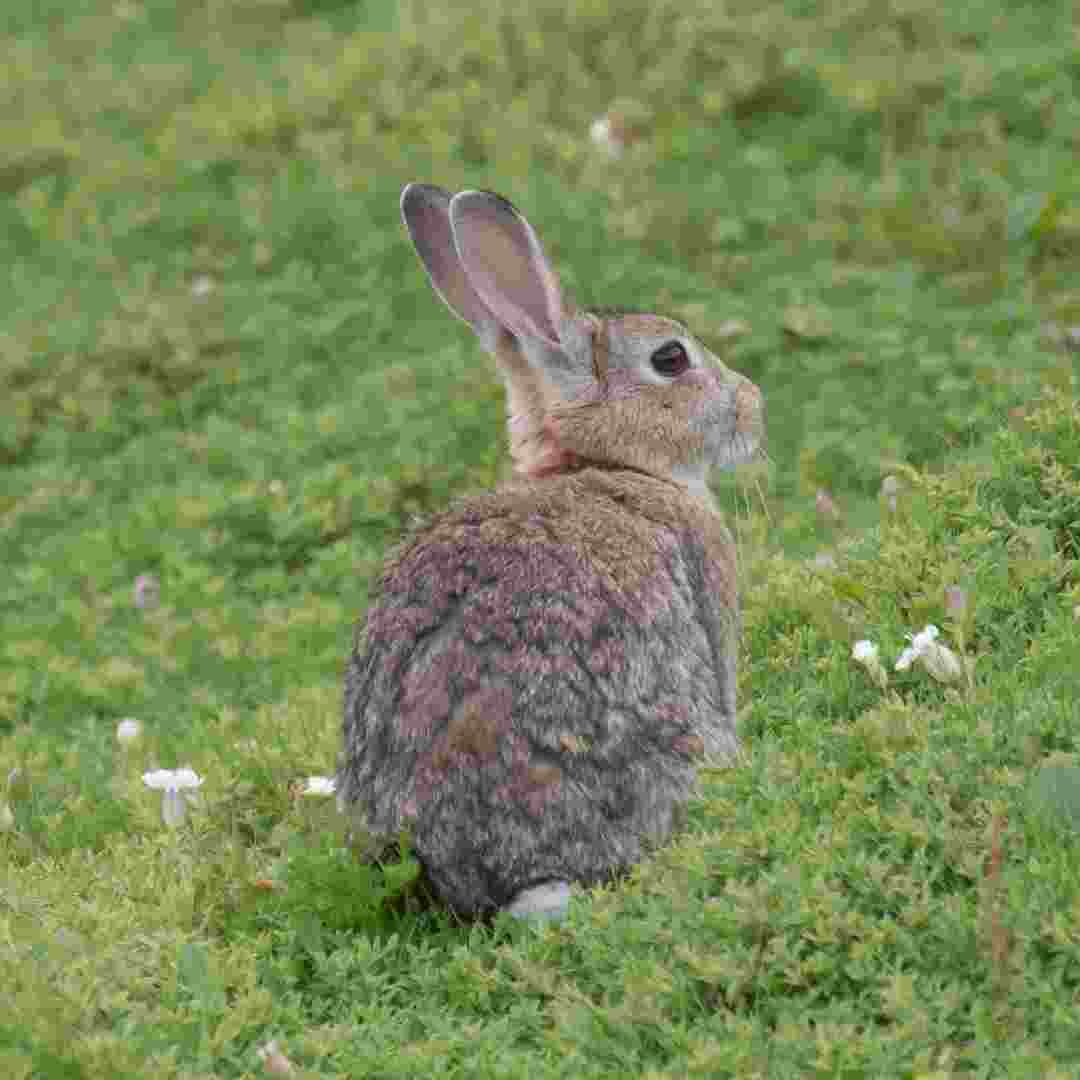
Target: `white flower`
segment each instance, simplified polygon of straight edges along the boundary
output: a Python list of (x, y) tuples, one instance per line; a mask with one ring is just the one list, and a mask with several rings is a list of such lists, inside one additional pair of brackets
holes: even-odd
[(10, 807), (6, 802), (0, 802), (0, 832), (5, 832), (14, 830), (15, 826), (15, 820), (13, 812)]
[(307, 779), (305, 786), (300, 793), (305, 796), (316, 797), (328, 797), (334, 795), (336, 790), (336, 784), (333, 778), (322, 776), (312, 776)]
[(121, 720), (118, 724), (116, 732), (116, 736), (118, 740), (122, 745), (127, 744), (137, 739), (141, 733), (141, 726), (138, 720), (129, 717)]
[(163, 791), (162, 812), (164, 823), (170, 827), (176, 826), (183, 822), (186, 812), (186, 804), (184, 792), (196, 789), (202, 784), (202, 780), (190, 767), (175, 770), (159, 769), (143, 774), (143, 782), (149, 788)]
[(872, 641), (864, 639), (855, 642), (852, 651), (852, 658), (864, 667), (878, 686), (885, 690), (887, 683), (887, 675), (880, 662), (878, 648)]
[(957, 656), (949, 649), (937, 641), (940, 632), (936, 626), (929, 624), (920, 633), (906, 636), (911, 644), (903, 650), (895, 665), (895, 670), (900, 671), (907, 670), (917, 660), (932, 677), (941, 682), (957, 681), (963, 674), (963, 666)]
[(852, 655), (855, 660), (861, 663), (866, 663), (878, 659), (878, 647), (871, 641), (864, 639), (855, 643), (852, 651)]
[(919, 659), (928, 648), (932, 645), (939, 634), (938, 628), (929, 623), (923, 630), (915, 635), (906, 635), (907, 640), (911, 642), (910, 646), (905, 648), (896, 662), (895, 669), (899, 671), (907, 670), (915, 660)]
[(180, 789), (190, 789), (200, 787), (203, 781), (190, 767), (174, 770), (160, 769), (149, 772), (143, 774), (143, 780), (147, 787), (159, 790)]

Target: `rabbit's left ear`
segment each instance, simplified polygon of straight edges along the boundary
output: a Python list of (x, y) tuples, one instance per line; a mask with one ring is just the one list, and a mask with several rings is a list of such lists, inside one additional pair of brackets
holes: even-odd
[(562, 349), (565, 315), (559, 281), (532, 227), (509, 201), (493, 193), (480, 191), (465, 191), (451, 198), (449, 214), (456, 250), (468, 279), (485, 306), (493, 313), (497, 321), (518, 337), (529, 337), (555, 349)]
[(489, 349), (493, 346), (484, 339), (497, 331), (497, 320), (471, 285), (458, 256), (449, 217), (450, 193), (435, 185), (412, 183), (404, 188), (401, 198), (401, 213), (413, 243), (435, 291), (454, 314), (469, 324)]

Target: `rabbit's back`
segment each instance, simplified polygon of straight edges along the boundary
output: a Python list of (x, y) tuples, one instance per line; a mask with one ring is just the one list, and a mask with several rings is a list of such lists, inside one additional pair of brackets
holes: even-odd
[(698, 760), (735, 754), (734, 673), (737, 607), (733, 545), (719, 517), (671, 484), (633, 471), (585, 469), (466, 500), (413, 533), (390, 557), (346, 675), (345, 751), (339, 780), (343, 802), (368, 832), (390, 838), (406, 828), (434, 886), (452, 907), (466, 914), (502, 906), (523, 888), (548, 880), (600, 881), (636, 862), (646, 849), (668, 836), (679, 807), (692, 789)]

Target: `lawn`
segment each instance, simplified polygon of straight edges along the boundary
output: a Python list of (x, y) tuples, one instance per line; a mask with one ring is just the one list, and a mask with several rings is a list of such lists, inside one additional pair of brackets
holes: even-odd
[[(309, 1077), (1078, 1076), (1080, 1065), (1080, 29), (1068, 2), (641, 0), (429, 4), (367, 0), (11, 0), (0, 15), (5, 66), (0, 163), (0, 653), (0, 1075), (16, 1078), (237, 1077), (283, 1070)], [(739, 693), (746, 762), (705, 776), (686, 831), (627, 880), (577, 898), (563, 925), (458, 924), (423, 903), (410, 858), (372, 869), (350, 858), (332, 802), (302, 794), (305, 779), (336, 767), (343, 662), (385, 549), (414, 518), (503, 475), (502, 389), (466, 330), (434, 298), (398, 220), (398, 192), (411, 179), (499, 190), (526, 211), (579, 302), (670, 312), (763, 389), (768, 408), (769, 461), (716, 479), (716, 495), (738, 536), (745, 610)], [(144, 771), (190, 766), (204, 781), (183, 822), (170, 828)], [(894, 667), (908, 640), (932, 623), (951, 662)], [(603, 115), (628, 134), (616, 153), (589, 135)], [(861, 640), (878, 646), (880, 673), (852, 656)]]

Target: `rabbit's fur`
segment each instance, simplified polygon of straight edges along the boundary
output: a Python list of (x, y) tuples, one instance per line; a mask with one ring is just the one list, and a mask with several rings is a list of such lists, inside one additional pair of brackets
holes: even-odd
[(735, 757), (735, 664), (738, 626), (735, 553), (731, 536), (709, 503), (704, 474), (709, 465), (731, 466), (758, 453), (764, 428), (761, 395), (750, 381), (724, 367), (678, 323), (656, 315), (575, 313), (563, 304), (558, 280), (529, 224), (506, 200), (487, 192), (450, 193), (415, 183), (402, 192), (403, 219), (437, 292), (494, 356), (507, 383), (514, 479), (498, 491), (468, 497), (415, 530), (389, 556), (345, 676), (344, 752), (338, 779), (339, 800), (365, 834), (390, 840), (405, 829), (436, 893), (459, 914), (479, 914), (507, 905), (523, 890), (550, 882), (598, 883), (627, 868), (668, 837), (694, 784), (697, 762)]

